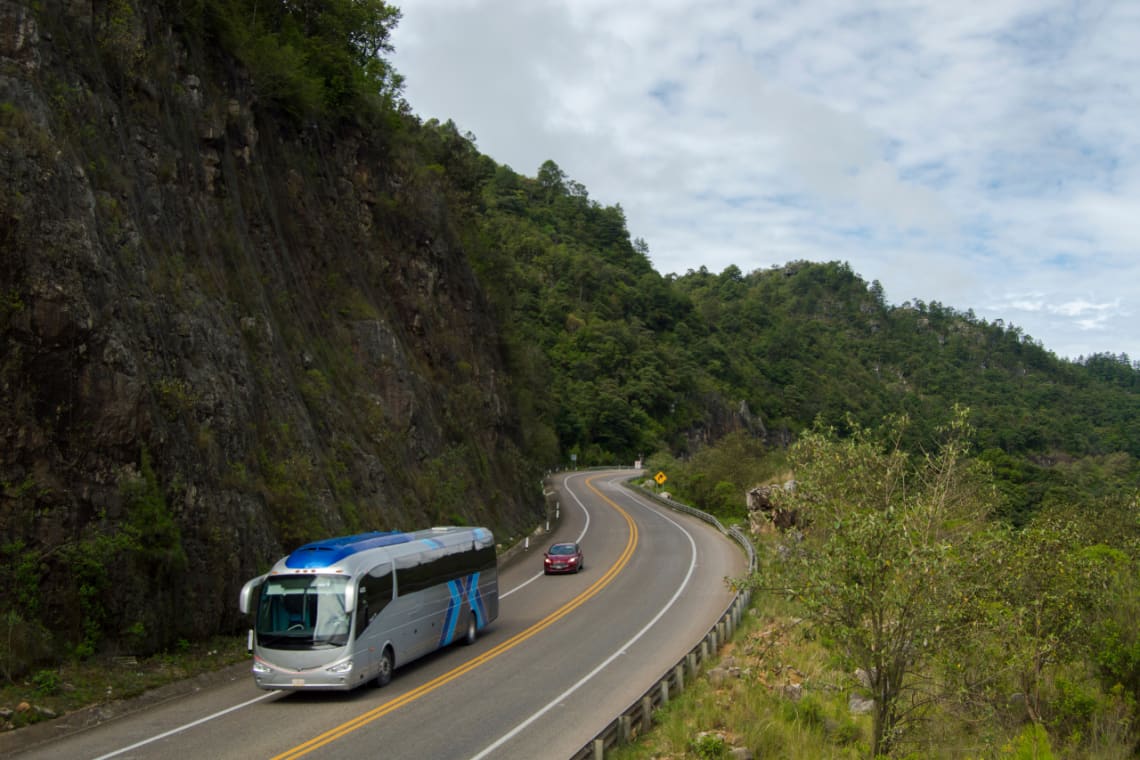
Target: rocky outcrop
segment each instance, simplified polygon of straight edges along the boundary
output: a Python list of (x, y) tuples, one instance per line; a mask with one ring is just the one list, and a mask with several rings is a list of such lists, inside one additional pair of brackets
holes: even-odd
[(759, 485), (748, 491), (746, 495), (746, 504), (749, 515), (750, 529), (753, 533), (759, 534), (773, 529), (786, 530), (802, 525), (802, 520), (798, 510), (780, 506), (779, 500), (772, 498), (781, 492), (789, 493), (795, 489), (795, 481), (788, 481), (781, 485)]
[(188, 45), (173, 20), (150, 8), (111, 22), (102, 3), (73, 0), (28, 4), (0, 0), (0, 511), (0, 608), (13, 611), (21, 625), (50, 632), (54, 648), (108, 648), (137, 653), (243, 626), (235, 607), (239, 585), (302, 540), (351, 531), (413, 527), (461, 520), (516, 532), (543, 509), (538, 478), (519, 450), (519, 422), (506, 389), (497, 333), (452, 225), (443, 194), (416, 177), (415, 158), (384, 133), (297, 125), (261, 108), (241, 68)]

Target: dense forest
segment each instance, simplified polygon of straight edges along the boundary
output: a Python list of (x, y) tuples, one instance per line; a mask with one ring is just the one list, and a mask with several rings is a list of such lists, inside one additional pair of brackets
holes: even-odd
[[(257, 94), (253, 115), (265, 142), (275, 136), (335, 152), (340, 141), (366, 134), (392, 172), (386, 189), (368, 201), (379, 227), (428, 251), (435, 236), (460, 252), (482, 291), (467, 301), (488, 310), (505, 377), (493, 376), (518, 430), (516, 472), (631, 462), (641, 457), (668, 471), (675, 495), (730, 519), (744, 518), (747, 490), (815, 472), (820, 505), (852, 504), (873, 516), (883, 504), (864, 504), (854, 497), (858, 484), (820, 466), (841, 456), (860, 456), (870, 479), (884, 468), (897, 476), (893, 461), (938, 463), (948, 417), (971, 433), (953, 453), (983, 474), (985, 488), (970, 480), (972, 516), (991, 528), (1032, 538), (1032, 550), (1004, 537), (999, 550), (1029, 566), (1049, 556), (1051, 520), (1090, 518), (1061, 554), (1082, 559), (1090, 546), (1111, 545), (1112, 567), (1135, 569), (1140, 480), (1140, 365), (1124, 354), (1062, 359), (1017, 327), (936, 302), (887, 303), (880, 283), (865, 281), (835, 250), (818, 262), (794, 261), (746, 273), (737, 267), (664, 276), (653, 269), (649, 242), (631, 235), (621, 206), (600, 204), (550, 159), (528, 176), (479, 152), (476, 138), (450, 121), (422, 120), (401, 97), (401, 79), (384, 58), (399, 10), (378, 0), (335, 0), (319, 3), (259, 3), (254, 0), (159, 0), (150, 10), (131, 0), (94, 3), (92, 34), (117, 88), (130, 89), (129, 67), (144, 60), (140, 46), (152, 27), (168, 28), (187, 50)], [(480, 385), (455, 382), (473, 371), (465, 357), (434, 374), (447, 400), (446, 428), (454, 433), (454, 462), (475, 459), (478, 421), (491, 416)], [(1088, 618), (1106, 641), (1115, 636), (1111, 662), (1096, 662), (1103, 694), (1119, 686), (1129, 696), (1133, 721), (1140, 692), (1140, 644), (1110, 615)], [(177, 544), (182, 529), (164, 508), (172, 489), (142, 449), (137, 502), (155, 505), (151, 529)], [(1, 580), (8, 588), (33, 589), (41, 568), (25, 541), (3, 535)], [(462, 522), (465, 497), (480, 482), (445, 482), (459, 468), (438, 457), (423, 470), (441, 483), (420, 494), (450, 493), (448, 506), (430, 514)], [(116, 644), (113, 631), (81, 632), (78, 637), (56, 642), (52, 656), (91, 656)], [(350, 506), (356, 484), (343, 468), (312, 476), (312, 491), (329, 490)], [(27, 294), (12, 289), (0, 293), (0, 328), (18, 324)], [(2, 503), (12, 511), (36, 498), (29, 479), (3, 482)], [(0, 146), (18, 139), (28, 117), (7, 104), (0, 111)], [(1020, 591), (1012, 580), (985, 610), (969, 609), (974, 622), (1014, 606)], [(1135, 594), (1134, 585), (1112, 585), (1105, 574), (1097, 608), (1128, 609), (1114, 594)], [(0, 644), (8, 677), (35, 666), (35, 657)], [(0, 191), (0, 221), (16, 222), (30, 213), (14, 194)], [(333, 383), (308, 366), (306, 401), (317, 407)], [(32, 595), (10, 598), (9, 621), (39, 615)], [(877, 751), (890, 752), (894, 716), (887, 713)], [(351, 297), (337, 303), (341, 315), (376, 309)], [(14, 351), (3, 357), (7, 392), (16, 384)], [(174, 387), (165, 396), (168, 405), (190, 405)], [(949, 568), (959, 556), (938, 558), (938, 571), (957, 577)], [(827, 550), (865, 550), (830, 537)], [(807, 612), (832, 613), (806, 593)], [(1036, 723), (1047, 724), (1048, 709), (1034, 702)], [(877, 448), (880, 429), (893, 436), (887, 449)], [(1073, 645), (1067, 666), (1088, 656)], [(362, 262), (381, 253), (360, 251)]]
[[(930, 435), (937, 421), (957, 402), (971, 407), (981, 457), (999, 473), (1003, 497), (1002, 516), (1016, 524), (1073, 488), (1104, 494), (1137, 486), (1135, 463), (1140, 451), (1140, 369), (1125, 355), (1096, 355), (1063, 361), (1015, 326), (988, 322), (936, 302), (886, 303), (879, 283), (867, 283), (844, 262), (794, 262), (745, 274), (733, 266), (716, 275), (703, 269), (665, 278), (653, 271), (644, 240), (630, 240), (620, 207), (601, 207), (549, 160), (533, 180), (491, 163), (449, 124), (427, 124), (422, 129), (437, 134), (441, 145), (463, 146), (435, 154), (447, 173), (471, 182), (463, 200), (472, 221), (468, 251), (506, 331), (516, 379), (547, 394), (526, 398), (553, 456), (589, 464), (628, 461), (659, 450), (683, 459), (731, 432), (744, 431), (771, 447), (783, 447), (817, 420), (839, 427), (873, 424), (891, 414), (908, 414), (907, 445), (917, 446)], [(750, 484), (737, 482), (736, 501)]]

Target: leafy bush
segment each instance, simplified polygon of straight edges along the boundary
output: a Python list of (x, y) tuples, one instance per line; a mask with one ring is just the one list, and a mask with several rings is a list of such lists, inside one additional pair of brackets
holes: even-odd
[(785, 701), (782, 706), (783, 718), (786, 722), (798, 724), (806, 728), (815, 729), (821, 728), (826, 724), (824, 707), (816, 697), (809, 695), (797, 701)]
[(859, 725), (850, 720), (843, 720), (835, 729), (832, 735), (833, 743), (838, 746), (845, 747), (853, 745), (863, 738), (863, 733)]
[(724, 737), (717, 733), (705, 732), (694, 739), (691, 744), (691, 751), (703, 760), (718, 760), (727, 756), (728, 752), (728, 747)]
[(51, 654), (52, 635), (37, 621), (27, 619), (15, 610), (10, 609), (0, 617), (0, 672), (7, 681), (11, 682), (25, 674), (38, 663), (47, 661)]
[(1054, 757), (1046, 730), (1038, 724), (1029, 724), (1015, 740), (1004, 747), (1001, 756), (1013, 760), (1053, 760)]
[(60, 676), (58, 672), (54, 670), (40, 670), (35, 673), (32, 678), (33, 685), (38, 693), (42, 695), (52, 695), (58, 693), (62, 685)]

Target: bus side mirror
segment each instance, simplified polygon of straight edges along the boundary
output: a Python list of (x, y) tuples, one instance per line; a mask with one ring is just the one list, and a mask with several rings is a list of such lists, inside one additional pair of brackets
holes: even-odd
[(350, 583), (345, 587), (345, 612), (351, 612), (355, 609), (357, 598), (356, 588), (354, 584)]
[(249, 614), (254, 611), (261, 586), (267, 576), (263, 575), (249, 581), (242, 587), (239, 598), (239, 609), (244, 614)]

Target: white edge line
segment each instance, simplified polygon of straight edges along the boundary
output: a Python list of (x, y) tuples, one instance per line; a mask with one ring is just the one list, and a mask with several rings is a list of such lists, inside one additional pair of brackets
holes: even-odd
[(238, 710), (274, 695), (272, 691), (252, 699), (171, 730), (165, 732), (107, 754), (102, 755), (93, 760), (105, 760), (171, 736), (234, 711)]

